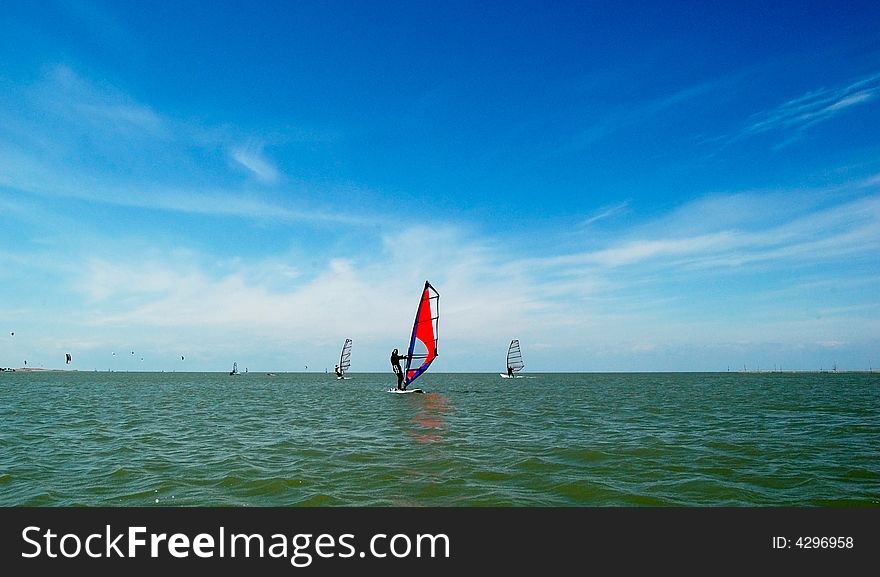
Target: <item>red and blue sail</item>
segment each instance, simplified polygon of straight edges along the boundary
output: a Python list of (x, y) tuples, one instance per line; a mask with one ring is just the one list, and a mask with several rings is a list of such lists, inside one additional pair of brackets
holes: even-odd
[(407, 356), (405, 372), (405, 384), (408, 385), (425, 372), (437, 356), (439, 309), (439, 294), (430, 283), (426, 281), (418, 307), (412, 332)]

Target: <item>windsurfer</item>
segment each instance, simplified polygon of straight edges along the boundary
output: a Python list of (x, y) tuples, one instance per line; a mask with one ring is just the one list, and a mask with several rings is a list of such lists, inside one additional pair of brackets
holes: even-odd
[(403, 384), (404, 374), (400, 364), (400, 360), (406, 360), (408, 356), (403, 356), (399, 355), (398, 349), (394, 348), (391, 354), (390, 360), (393, 370), (397, 377), (397, 390), (405, 390), (406, 386)]
[(509, 367), (508, 365), (507, 370), (508, 377), (513, 378), (513, 369), (510, 365)]
[(335, 367), (335, 373), (337, 377), (341, 378), (343, 375), (343, 373), (338, 364)]

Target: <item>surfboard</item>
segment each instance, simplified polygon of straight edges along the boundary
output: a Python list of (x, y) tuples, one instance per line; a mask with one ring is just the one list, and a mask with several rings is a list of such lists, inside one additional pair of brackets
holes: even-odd
[(511, 376), (505, 373), (500, 373), (502, 374), (498, 374), (503, 378), (524, 378), (523, 376), (519, 375), (517, 375)]
[(395, 388), (393, 388), (388, 390), (389, 393), (403, 394), (414, 393), (425, 393), (425, 391), (419, 388), (413, 389), (400, 390)]

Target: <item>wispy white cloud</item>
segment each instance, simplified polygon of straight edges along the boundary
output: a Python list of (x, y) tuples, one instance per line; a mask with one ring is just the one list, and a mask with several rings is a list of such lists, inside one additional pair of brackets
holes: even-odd
[(749, 136), (779, 130), (790, 130), (801, 131), (814, 124), (828, 120), (852, 107), (873, 101), (880, 92), (880, 74), (874, 73), (840, 87), (825, 88), (810, 92), (798, 98), (789, 101), (771, 110), (753, 115), (751, 123), (742, 131), (740, 137)]
[(734, 235), (729, 232), (721, 232), (693, 237), (665, 239), (651, 239), (629, 242), (622, 245), (593, 252), (583, 256), (587, 261), (593, 263), (608, 267), (614, 267), (635, 264), (649, 259), (656, 261), (657, 259), (702, 254), (729, 248), (735, 243)]
[(366, 214), (361, 215), (335, 211), (320, 207), (314, 208), (294, 209), (289, 206), (258, 195), (248, 195), (236, 191), (224, 190), (206, 190), (182, 188), (168, 188), (144, 189), (148, 194), (150, 201), (146, 203), (136, 198), (131, 199), (128, 203), (134, 206), (194, 214), (231, 216), (241, 218), (288, 222), (336, 223), (363, 226), (374, 226), (379, 220)]
[(60, 127), (57, 123), (78, 129), (80, 134), (96, 138), (106, 138), (112, 135), (139, 139), (147, 137), (164, 139), (170, 136), (171, 128), (168, 122), (152, 109), (138, 102), (115, 88), (108, 86), (98, 86), (90, 83), (66, 66), (55, 66), (50, 69), (46, 77), (31, 90), (32, 101), (38, 112), (53, 114), (56, 132)]
[(279, 174), (277, 168), (266, 158), (262, 146), (254, 143), (242, 145), (234, 147), (230, 150), (230, 158), (249, 171), (261, 182), (269, 184), (274, 184), (278, 182), (279, 178)]
[(880, 186), (880, 174), (876, 174), (871, 176), (870, 176), (857, 183), (858, 188), (869, 188), (873, 187)]
[[(95, 304), (123, 305), (113, 313), (102, 316), (99, 323), (151, 326), (181, 326), (196, 324), (242, 328), (256, 326), (322, 338), (337, 334), (341, 327), (349, 324), (362, 337), (365, 332), (381, 335), (397, 334), (411, 322), (416, 296), (414, 289), (427, 279), (443, 288), (444, 302), (453, 302), (446, 311), (450, 324), (462, 324), (462, 333), (472, 332), (479, 326), (522, 325), (522, 312), (530, 310), (528, 291), (517, 290), (525, 280), (491, 272), (497, 268), (494, 254), (478, 242), (463, 240), (463, 230), (446, 227), (424, 228), (418, 227), (386, 236), (381, 254), (358, 254), (357, 259), (331, 257), (317, 274), (305, 275), (286, 264), (287, 258), (279, 256), (251, 261), (234, 260), (221, 267), (222, 275), (208, 273), (203, 260), (188, 258), (173, 260), (156, 256), (138, 263), (91, 258), (82, 268), (75, 286)], [(279, 270), (288, 270), (285, 283), (270, 278), (269, 270), (276, 276)]]
[(247, 193), (236, 190), (182, 184), (178, 186), (159, 186), (151, 183), (125, 182), (110, 176), (85, 174), (64, 167), (52, 165), (28, 155), (6, 149), (0, 142), (0, 185), (22, 192), (50, 198), (70, 198), (122, 206), (191, 214), (230, 216), (247, 219), (294, 222), (339, 223), (363, 226), (376, 224), (380, 220), (365, 214), (353, 214), (317, 207), (295, 209), (274, 199), (267, 198), (257, 193)]
[[(827, 207), (817, 206), (805, 213), (790, 210), (791, 198), (780, 198), (772, 214), (768, 213), (770, 205), (763, 199), (750, 195), (736, 195), (721, 197), (716, 195), (709, 200), (699, 199), (677, 210), (674, 218), (661, 218), (662, 226), (657, 222), (644, 225), (645, 231), (630, 231), (636, 238), (616, 240), (611, 246), (583, 252), (530, 260), (527, 266), (558, 267), (590, 266), (600, 269), (632, 266), (667, 267), (723, 268), (765, 262), (823, 262), (853, 253), (863, 253), (880, 248), (880, 196), (874, 195)], [(753, 222), (747, 222), (745, 215), (758, 213), (758, 206), (765, 212)], [(702, 223), (695, 232), (691, 222)], [(712, 212), (712, 208), (725, 208), (724, 212)], [(674, 225), (677, 221), (683, 223), (680, 228)]]
[(616, 216), (625, 212), (629, 205), (629, 201), (626, 201), (612, 205), (600, 208), (581, 222), (581, 226), (589, 226), (597, 222)]
[(230, 145), (228, 132), (196, 126), (163, 116), (111, 86), (92, 84), (67, 66), (55, 66), (19, 99), (26, 109), (6, 110), (0, 100), (0, 186), (49, 198), (75, 198), (91, 202), (193, 214), (234, 216), (247, 219), (374, 225), (378, 220), (361, 211), (348, 215), (341, 206), (324, 207), (319, 204), (322, 195), (311, 191), (308, 184), (290, 183), (271, 198), (249, 188), (238, 188), (234, 174), (221, 174), (227, 167), (212, 164), (216, 150), (224, 151), (235, 166), (244, 168), (263, 184), (278, 184), (282, 176), (256, 139), (245, 139), (246, 144)]
[(845, 345), (845, 343), (840, 341), (834, 340), (828, 341), (820, 341), (816, 343), (819, 347), (830, 349), (838, 349)]
[[(550, 152), (550, 156), (578, 152), (588, 148), (597, 142), (619, 131), (628, 129), (635, 125), (655, 119), (712, 94), (735, 82), (746, 73), (742, 72), (688, 86), (666, 93), (629, 101), (615, 109), (603, 111), (602, 118), (592, 118), (584, 124), (559, 146)], [(615, 84), (620, 82), (620, 78), (614, 78)]]

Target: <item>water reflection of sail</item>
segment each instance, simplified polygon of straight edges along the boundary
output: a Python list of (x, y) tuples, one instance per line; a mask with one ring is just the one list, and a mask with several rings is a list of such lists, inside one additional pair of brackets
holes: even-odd
[(435, 443), (444, 441), (443, 434), (447, 427), (444, 416), (451, 411), (447, 396), (437, 393), (430, 393), (425, 395), (420, 403), (420, 409), (414, 416), (412, 421), (415, 426), (413, 433), (416, 441), (420, 443)]

